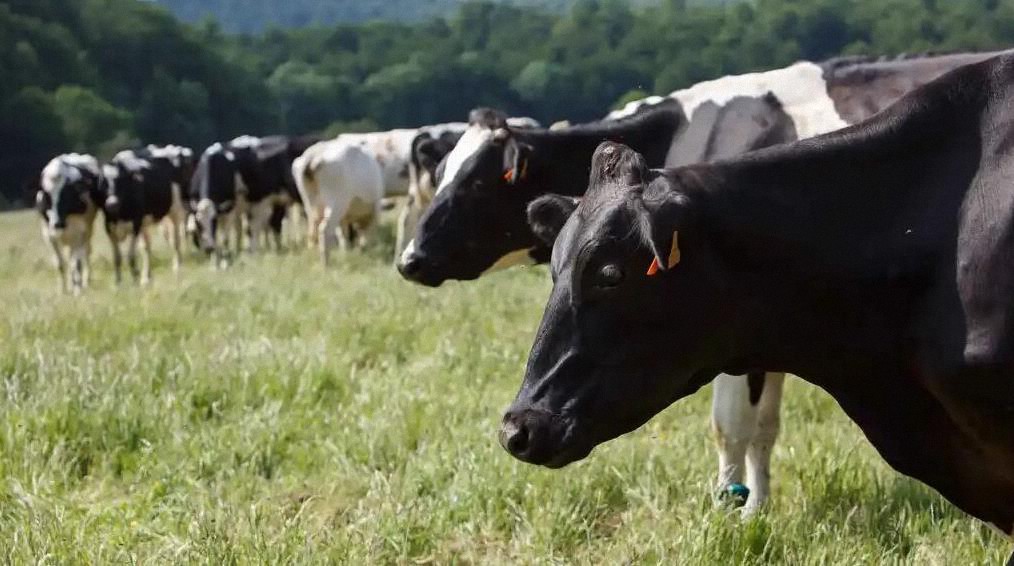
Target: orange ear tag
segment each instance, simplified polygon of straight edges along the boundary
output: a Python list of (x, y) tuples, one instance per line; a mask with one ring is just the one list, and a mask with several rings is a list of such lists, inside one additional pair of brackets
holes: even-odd
[[(674, 231), (670, 253), (667, 263), (667, 268), (671, 269), (679, 263), (681, 259), (681, 254), (678, 245), (678, 231)], [(654, 257), (646, 273), (647, 276), (655, 276), (659, 272), (660, 268), (657, 258)]]
[(514, 168), (506, 170), (503, 176), (503, 179), (508, 182), (512, 182), (514, 177)]

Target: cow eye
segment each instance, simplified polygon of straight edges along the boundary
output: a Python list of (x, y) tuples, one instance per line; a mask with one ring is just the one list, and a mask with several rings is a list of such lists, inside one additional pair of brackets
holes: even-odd
[(596, 285), (602, 288), (613, 288), (619, 285), (624, 280), (624, 274), (621, 268), (614, 264), (605, 264), (598, 271), (597, 276)]

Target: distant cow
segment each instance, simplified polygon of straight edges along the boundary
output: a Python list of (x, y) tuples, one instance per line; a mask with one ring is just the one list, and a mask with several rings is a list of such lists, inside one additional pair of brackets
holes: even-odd
[[(173, 251), (173, 270), (178, 271), (181, 261), (181, 238), (186, 216), (186, 210), (182, 193), (182, 181), (187, 173), (184, 158), (191, 153), (183, 148), (160, 148), (151, 146), (142, 150), (129, 150), (118, 153), (103, 169), (105, 196), (103, 204), (106, 231), (111, 241), (117, 283), (122, 281), (122, 260), (121, 243), (128, 239), (128, 258), (132, 276), (142, 284), (147, 284), (151, 278), (150, 238), (149, 227), (164, 221)], [(138, 245), (141, 251), (142, 267), (138, 268), (136, 258)]]
[(719, 372), (739, 374), (755, 370), (790, 371), (829, 392), (892, 467), (931, 486), (964, 511), (1014, 535), (1014, 172), (1011, 138), (1014, 121), (1014, 53), (956, 70), (918, 89), (867, 122), (828, 135), (762, 150), (720, 162), (652, 171), (641, 156), (620, 144), (604, 144), (595, 154), (587, 196), (561, 228), (552, 255), (553, 288), (517, 396), (503, 420), (500, 436), (504, 449), (523, 461), (557, 468), (584, 458), (598, 445), (641, 426), (660, 411), (706, 384)]
[[(90, 248), (94, 220), (103, 198), (100, 186), (101, 172), (97, 160), (90, 155), (64, 154), (52, 159), (42, 171), (40, 181), (41, 188), (36, 195), (36, 207), (42, 219), (42, 237), (52, 249), (54, 262), (60, 274), (60, 284), (63, 291), (72, 290), (76, 295), (89, 285), (90, 278)], [(67, 267), (68, 260), (70, 264), (69, 281)]]
[[(190, 199), (196, 225), (200, 232), (201, 247), (207, 254), (214, 252), (220, 264), (226, 258), (230, 236), (235, 237), (235, 248), (238, 253), (242, 245), (244, 216), (249, 221), (251, 250), (256, 251), (261, 240), (271, 226), (278, 206), (287, 206), (298, 199), (298, 193), (291, 175), (291, 165), (294, 154), (293, 140), (280, 136), (259, 138), (244, 135), (226, 144), (217, 143), (209, 147), (200, 158), (190, 186)], [(276, 234), (279, 245), (281, 237)]]
[(318, 147), (293, 161), (292, 171), (310, 224), (308, 238), (317, 238), (322, 261), (326, 266), (329, 258), (330, 241), (337, 236), (340, 249), (345, 251), (357, 234), (361, 244), (365, 243), (366, 234), (378, 220), (382, 200), (384, 196), (383, 173), (376, 159), (358, 145), (335, 143)]

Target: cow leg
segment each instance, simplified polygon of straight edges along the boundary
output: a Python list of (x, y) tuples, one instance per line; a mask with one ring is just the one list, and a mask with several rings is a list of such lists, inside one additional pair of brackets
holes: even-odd
[(173, 250), (173, 255), (172, 268), (174, 273), (178, 273), (181, 267), (182, 258), (181, 245), (181, 240), (182, 218), (175, 216), (171, 216), (168, 224), (169, 234), (169, 242)]
[(79, 244), (73, 247), (70, 254), (71, 272), (71, 282), (74, 295), (80, 295), (84, 287), (84, 282), (83, 278), (84, 272), (85, 257), (86, 253), (84, 245)]
[(122, 282), (122, 253), (120, 247), (120, 243), (112, 232), (108, 233), (110, 241), (113, 258), (115, 282), (119, 286)]
[(318, 245), (318, 235), (320, 228), (320, 222), (323, 217), (323, 212), (316, 206), (306, 206), (304, 209), (306, 214), (307, 228), (307, 245), (308, 249), (312, 249)]
[(67, 267), (65, 259), (59, 243), (56, 239), (50, 237), (44, 231), (44, 236), (46, 241), (50, 246), (53, 258), (54, 267), (57, 269), (59, 276), (59, 287), (60, 291), (65, 293), (69, 291), (68, 280)]
[(757, 410), (750, 402), (748, 379), (744, 376), (734, 376), (723, 374), (714, 379), (712, 413), (712, 426), (719, 455), (719, 467), (717, 481), (717, 487), (720, 497), (729, 494), (737, 484), (742, 484), (745, 470), (745, 462), (747, 449), (756, 432)]
[(324, 210), (318, 229), (319, 246), (322, 263), (325, 267), (329, 264), (330, 246), (331, 239), (335, 233), (338, 223), (332, 209), (328, 208)]
[(91, 233), (89, 229), (86, 236), (86, 240), (84, 247), (82, 261), (82, 282), (83, 288), (87, 289), (90, 285), (91, 277), (91, 268), (90, 264), (91, 250)]
[[(233, 223), (240, 224), (236, 211), (232, 211), (220, 217), (218, 234), (216, 232), (215, 253), (215, 267), (222, 270), (228, 266), (231, 245), (233, 236), (241, 241), (241, 229), (234, 229)], [(239, 252), (239, 244), (236, 244), (236, 251)], [(216, 239), (220, 237), (222, 241), (219, 243)]]
[(743, 513), (750, 514), (764, 506), (770, 495), (770, 460), (780, 428), (780, 410), (785, 373), (765, 373), (762, 392), (757, 407), (756, 429), (747, 451), (747, 485), (751, 491)]
[(231, 214), (232, 218), (231, 219), (234, 224), (234, 235), (236, 239), (235, 246), (235, 251), (237, 259), (241, 253), (244, 233), (244, 214), (234, 210)]
[(137, 250), (139, 239), (139, 229), (134, 229), (130, 236), (128, 247), (128, 261), (132, 277), (136, 284), (140, 278), (140, 273), (137, 262)]
[(140, 231), (140, 237), (141, 259), (142, 262), (140, 282), (143, 287), (151, 283), (151, 244), (150, 235), (146, 227), (142, 227)]
[(343, 219), (338, 226), (337, 235), (338, 247), (341, 253), (347, 253), (350, 248), (350, 241), (354, 236), (353, 230), (351, 224), (347, 219)]
[(421, 209), (415, 197), (411, 196), (406, 203), (400, 215), (398, 225), (394, 261), (397, 265), (402, 253), (415, 230), (421, 215)]

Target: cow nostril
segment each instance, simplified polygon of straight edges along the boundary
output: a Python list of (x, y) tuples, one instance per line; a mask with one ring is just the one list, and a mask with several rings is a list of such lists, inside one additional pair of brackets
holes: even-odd
[(508, 440), (508, 450), (513, 454), (523, 454), (527, 452), (529, 447), (529, 436), (527, 428), (522, 425)]
[(515, 423), (513, 419), (507, 419), (503, 424), (500, 433), (500, 442), (504, 449), (517, 458), (521, 458), (528, 452), (530, 445), (530, 432), (527, 426), (523, 424), (519, 425)]

